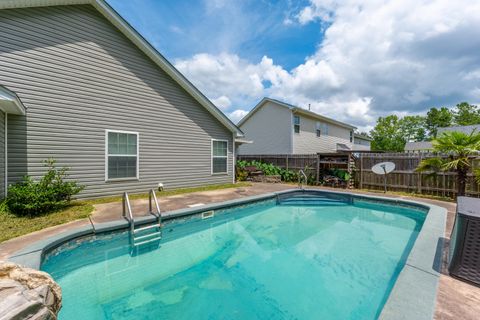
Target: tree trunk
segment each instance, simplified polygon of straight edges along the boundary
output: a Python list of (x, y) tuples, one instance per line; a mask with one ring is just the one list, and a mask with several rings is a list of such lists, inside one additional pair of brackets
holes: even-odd
[(466, 187), (467, 174), (467, 170), (463, 168), (457, 170), (457, 197), (459, 196), (463, 196), (465, 195)]

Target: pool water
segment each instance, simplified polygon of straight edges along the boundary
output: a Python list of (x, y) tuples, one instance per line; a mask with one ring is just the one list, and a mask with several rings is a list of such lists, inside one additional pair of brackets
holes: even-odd
[(59, 319), (318, 319), (374, 319), (379, 315), (425, 219), (425, 210), (364, 201), (349, 203), (316, 203), (312, 205), (277, 205), (271, 201), (216, 213), (214, 218), (202, 220), (198, 218), (167, 224), (164, 230), (164, 238), (159, 246), (131, 255), (127, 232), (103, 235), (72, 241), (56, 249), (46, 256), (41, 268), (51, 274), (63, 289), (63, 305)]

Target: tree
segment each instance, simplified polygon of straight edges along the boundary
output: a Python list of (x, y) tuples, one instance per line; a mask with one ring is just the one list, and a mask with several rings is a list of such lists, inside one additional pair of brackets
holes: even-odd
[(460, 126), (473, 125), (480, 124), (480, 111), (477, 105), (471, 105), (466, 102), (462, 102), (457, 104), (453, 112), (453, 117), (455, 124)]
[(427, 113), (425, 120), (425, 125), (429, 135), (433, 140), (437, 135), (437, 131), (439, 127), (448, 127), (452, 125), (453, 118), (453, 114), (449, 109), (445, 107), (441, 107), (440, 109), (433, 107)]
[(379, 117), (376, 125), (370, 133), (370, 135), (372, 138), (371, 146), (372, 150), (379, 151), (393, 151), (398, 152), (403, 151), (406, 142), (405, 138), (402, 133), (400, 120), (397, 115), (390, 115), (386, 117)]
[(400, 126), (400, 130), (402, 135), (407, 142), (416, 141), (424, 141), (427, 135), (425, 127), (425, 117), (419, 116), (406, 116), (399, 120)]
[[(472, 132), (470, 135), (462, 132), (444, 132), (443, 134), (432, 141), (433, 149), (435, 153), (443, 154), (447, 156), (446, 158), (441, 156), (437, 157), (429, 158), (422, 160), (416, 170), (420, 172), (430, 171), (434, 174), (440, 171), (455, 171), (457, 174), (457, 196), (461, 196), (465, 195), (466, 184), (468, 171), (472, 168), (472, 163), (470, 157), (477, 154), (480, 149), (480, 133)], [(477, 178), (477, 182), (480, 182), (480, 171), (476, 170), (474, 172)]]

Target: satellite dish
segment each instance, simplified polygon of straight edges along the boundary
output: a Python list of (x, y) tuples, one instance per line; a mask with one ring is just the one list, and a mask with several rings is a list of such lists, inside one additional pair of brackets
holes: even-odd
[(382, 162), (377, 164), (376, 164), (372, 167), (372, 171), (376, 174), (383, 175), (385, 175), (391, 172), (395, 169), (395, 164), (392, 162)]
[(395, 168), (395, 164), (392, 162), (380, 162), (382, 163), (375, 164), (372, 168), (372, 172), (376, 173), (374, 174), (383, 175), (384, 177), (384, 191), (386, 194), (387, 190), (387, 183), (386, 185), (387, 178), (387, 174), (392, 172)]

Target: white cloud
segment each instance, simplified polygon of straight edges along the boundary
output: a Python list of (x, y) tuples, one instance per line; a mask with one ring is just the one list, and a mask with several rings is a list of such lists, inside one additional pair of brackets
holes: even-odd
[(228, 117), (235, 123), (237, 123), (244, 117), (248, 114), (248, 111), (239, 109), (228, 114)]
[(336, 1), (332, 0), (311, 0), (311, 4), (300, 11), (296, 17), (301, 24), (305, 24), (317, 19), (319, 19), (324, 22), (331, 22), (336, 9), (337, 5)]
[(235, 55), (223, 54), (216, 56), (208, 54), (198, 54), (187, 60), (177, 60), (175, 66), (198, 86), (203, 91), (210, 97), (218, 97), (222, 96), (227, 97), (231, 100), (236, 98), (249, 97), (260, 97), (265, 87), (262, 84), (261, 69), (259, 66), (251, 64)]
[(229, 98), (224, 95), (221, 96), (215, 99), (211, 99), (211, 100), (216, 106), (222, 110), (226, 110), (227, 109), (231, 106), (231, 102)]
[(480, 28), (480, 2), (465, 0), (452, 2), (448, 0), (401, 0), (395, 1), (373, 0), (369, 1), (351, 0), (340, 1), (328, 0), (311, 0), (311, 4), (287, 19), (302, 24), (322, 20), (320, 30), (327, 24), (324, 38), (316, 53), (292, 70), (286, 70), (266, 56), (254, 63), (241, 59), (238, 55), (225, 53), (218, 55), (198, 54), (189, 59), (176, 61), (176, 66), (204, 92), (216, 101), (221, 97), (225, 103), (217, 103), (225, 110), (239, 108), (229, 114), (233, 118), (251, 108), (262, 96), (272, 96), (303, 107), (311, 104), (313, 110), (342, 121), (350, 122), (362, 128), (369, 128), (378, 116), (394, 112), (401, 113), (416, 113), (435, 105), (450, 105), (463, 100), (480, 102), (480, 41), (478, 35)]

